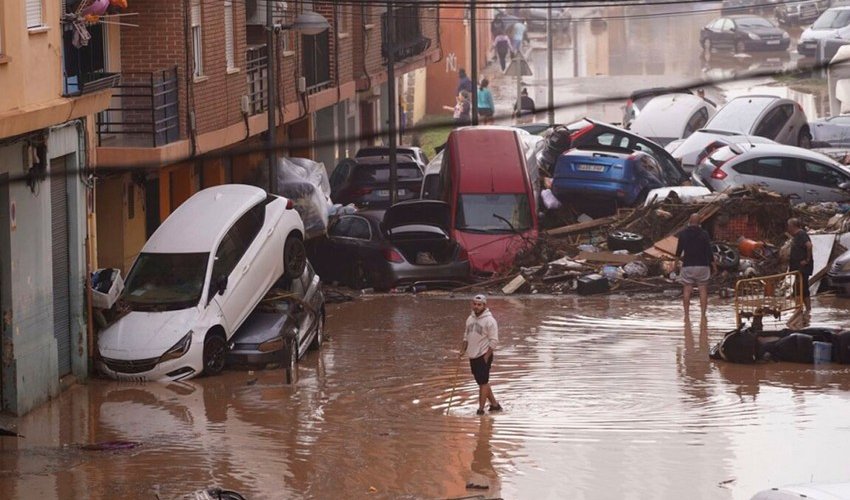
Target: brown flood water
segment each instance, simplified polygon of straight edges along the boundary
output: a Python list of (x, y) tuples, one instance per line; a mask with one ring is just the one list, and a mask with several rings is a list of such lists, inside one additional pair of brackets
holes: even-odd
[[(222, 376), (169, 385), (136, 385), (100, 380), (74, 387), (27, 417), (1, 422), (16, 427), (25, 439), (0, 438), (0, 490), (7, 499), (124, 498), (177, 498), (215, 484), (254, 498), (446, 498), (476, 495), (513, 499), (748, 498), (762, 488), (798, 482), (850, 480), (850, 462), (843, 444), (850, 441), (850, 366), (777, 364), (747, 366), (710, 362), (707, 349), (734, 323), (730, 302), (713, 302), (707, 331), (685, 331), (678, 299), (547, 297), (491, 298), (490, 305), (501, 326), (501, 342), (492, 377), (495, 392), (506, 410), (501, 414), (476, 417), (476, 388), (464, 362), (449, 416), (445, 416), (458, 363), (456, 354), (469, 299), (419, 296), (373, 297), (329, 307), (327, 344), (301, 361), (296, 387), (284, 385), (282, 370), (224, 372)], [(816, 325), (847, 325), (847, 299), (818, 299), (812, 321)], [(124, 451), (84, 451), (78, 445), (113, 440), (140, 441), (142, 446)], [(468, 482), (489, 485), (488, 490), (467, 490)]]

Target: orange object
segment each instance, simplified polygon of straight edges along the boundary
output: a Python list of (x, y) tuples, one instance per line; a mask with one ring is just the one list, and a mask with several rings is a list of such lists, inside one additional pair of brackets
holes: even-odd
[(126, 0), (110, 0), (110, 5), (118, 7), (122, 9), (126, 9), (128, 5)]
[(744, 257), (763, 256), (764, 242), (758, 241), (743, 237), (740, 237), (738, 241), (738, 246), (739, 254)]

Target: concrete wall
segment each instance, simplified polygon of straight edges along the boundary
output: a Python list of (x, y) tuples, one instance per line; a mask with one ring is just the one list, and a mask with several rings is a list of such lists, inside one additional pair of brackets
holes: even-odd
[[(77, 175), (50, 177), (36, 183), (32, 189), (21, 179), (25, 172), (23, 162), (26, 139), (6, 141), (0, 148), (0, 175), (7, 174), (10, 182), (0, 185), (0, 200), (4, 201), (3, 218), (9, 221), (0, 228), (0, 253), (2, 260), (0, 291), (2, 306), (2, 409), (17, 414), (23, 414), (56, 395), (59, 390), (57, 343), (53, 335), (52, 247), (50, 185), (54, 182), (67, 182), (69, 201), (69, 243), (72, 358), (72, 373), (79, 378), (85, 378), (87, 373), (86, 325), (83, 295), (85, 271), (85, 189)], [(52, 130), (47, 139), (47, 158), (67, 157), (69, 171), (74, 172), (83, 158), (79, 151), (78, 130), (74, 125)]]

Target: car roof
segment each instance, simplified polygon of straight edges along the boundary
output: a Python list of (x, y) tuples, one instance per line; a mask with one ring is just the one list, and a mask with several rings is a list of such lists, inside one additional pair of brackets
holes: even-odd
[[(793, 101), (772, 95), (762, 95), (748, 95), (736, 97), (732, 99), (719, 109), (715, 115), (706, 123), (704, 129), (723, 130), (747, 134), (752, 132), (753, 127), (757, 124), (760, 117), (764, 115), (765, 111), (777, 103), (795, 103)], [(723, 126), (730, 124), (729, 114), (738, 118), (732, 120), (736, 126), (743, 125), (747, 126), (748, 130), (741, 130), (741, 128), (729, 127)], [(716, 124), (720, 122), (720, 127)]]
[[(455, 143), (455, 157), (451, 161), (460, 161), (456, 168), (459, 173), (458, 191), (462, 193), (517, 193), (526, 191), (525, 157), (518, 137), (519, 131), (513, 127), (491, 126), (481, 126), (477, 127), (464, 127), (453, 130), (449, 136), (449, 144)], [(502, 166), (512, 166), (516, 165), (520, 168), (498, 168)]]
[(184, 202), (166, 218), (142, 248), (143, 253), (181, 253), (212, 252), (215, 244), (234, 221), (252, 207), (267, 197), (266, 191), (258, 187), (239, 184), (226, 184), (205, 189), (196, 193)]
[[(359, 158), (371, 156), (386, 156), (390, 150), (389, 146), (366, 146), (360, 148), (356, 153), (355, 157)], [(404, 154), (409, 154), (413, 155), (417, 152), (422, 152), (420, 147), (404, 145), (397, 145), (397, 152)]]
[(840, 167), (844, 170), (848, 169), (826, 155), (813, 151), (799, 147), (775, 143), (758, 143), (736, 142), (726, 147), (736, 147), (742, 150), (747, 156), (778, 155), (787, 156), (817, 161)]
[[(390, 160), (388, 156), (368, 156), (362, 157), (355, 158), (355, 163), (358, 165), (388, 165)], [(403, 164), (410, 163), (420, 165), (412, 156), (404, 154), (397, 154), (396, 159), (398, 164)]]
[(675, 94), (667, 94), (654, 97), (644, 106), (640, 113), (632, 122), (630, 129), (633, 133), (649, 137), (672, 137), (679, 138), (683, 133), (688, 122), (696, 111), (702, 108), (711, 106), (703, 99), (695, 95), (679, 93)]

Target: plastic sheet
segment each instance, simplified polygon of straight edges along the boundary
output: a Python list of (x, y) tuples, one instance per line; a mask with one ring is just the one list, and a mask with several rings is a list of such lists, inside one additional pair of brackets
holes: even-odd
[(328, 222), (328, 211), (331, 206), (330, 197), (330, 188), (327, 172), (323, 163), (303, 158), (281, 158), (278, 163), (277, 180), (277, 193), (293, 201), (294, 207), (298, 212), (304, 224), (307, 239), (322, 235), (326, 233)]

